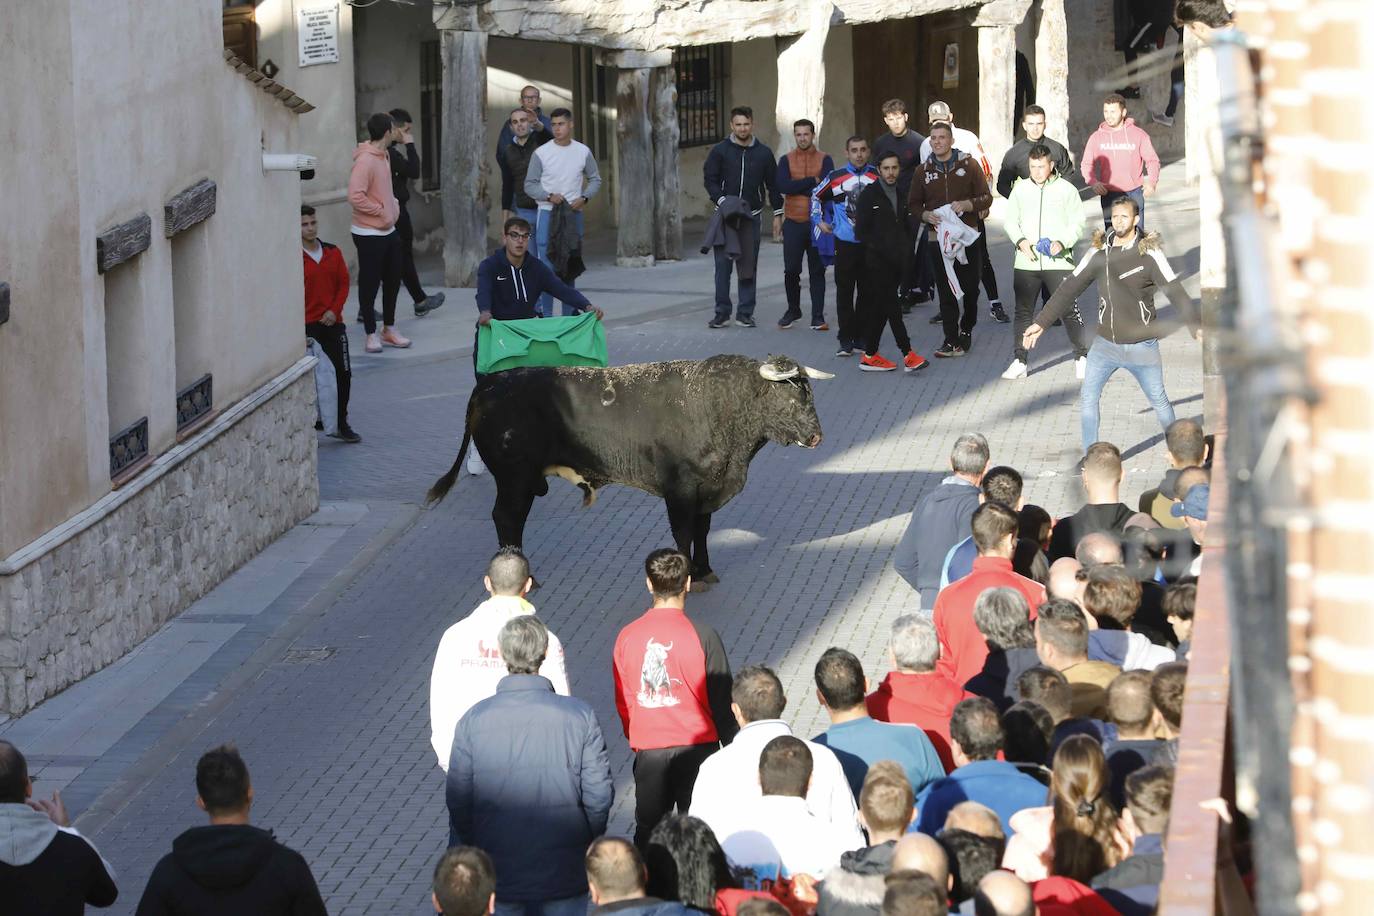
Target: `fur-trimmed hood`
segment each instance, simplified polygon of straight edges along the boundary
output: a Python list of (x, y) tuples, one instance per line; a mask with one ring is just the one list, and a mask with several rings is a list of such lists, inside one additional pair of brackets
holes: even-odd
[(891, 867), (896, 841), (886, 842), (843, 854), (839, 866), (826, 872), (820, 885), (817, 916), (866, 916), (880, 911), (885, 891), (885, 876)]
[[(1158, 232), (1151, 231), (1141, 235), (1136, 245), (1137, 250), (1142, 256), (1151, 251), (1162, 250), (1162, 243)], [(1116, 234), (1114, 230), (1107, 230), (1099, 229), (1094, 231), (1091, 242), (1093, 248), (1102, 249), (1114, 239)]]

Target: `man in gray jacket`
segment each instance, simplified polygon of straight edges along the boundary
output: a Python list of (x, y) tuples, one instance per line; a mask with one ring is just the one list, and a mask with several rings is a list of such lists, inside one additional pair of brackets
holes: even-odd
[(944, 478), (936, 488), (920, 500), (893, 555), (893, 564), (896, 570), (920, 595), (920, 607), (928, 614), (932, 612), (938, 591), (944, 557), (953, 546), (969, 535), (972, 514), (978, 507), (981, 480), (989, 465), (990, 451), (986, 438), (978, 433), (968, 433), (957, 438), (950, 457), (952, 475)]

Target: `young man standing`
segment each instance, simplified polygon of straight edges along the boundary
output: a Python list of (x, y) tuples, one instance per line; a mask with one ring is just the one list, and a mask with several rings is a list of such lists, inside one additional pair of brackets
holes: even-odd
[[(766, 204), (773, 209), (773, 236), (778, 237), (782, 233), (783, 199), (776, 185), (777, 165), (771, 150), (753, 135), (753, 108), (738, 106), (731, 110), (730, 134), (710, 149), (703, 167), (704, 186), (708, 197), (719, 208), (729, 197), (739, 198), (751, 215), (753, 223), (752, 255), (747, 262), (756, 267), (761, 238), (761, 214)], [(714, 247), (715, 275), (715, 315), (707, 327), (718, 329), (728, 326), (733, 308), (730, 296), (730, 281), (735, 263), (727, 256), (723, 244)], [(750, 328), (756, 326), (753, 316), (756, 300), (756, 276), (748, 269), (742, 256), (738, 284), (739, 305), (735, 313), (735, 325)]]
[(361, 438), (348, 424), (347, 411), (351, 388), (351, 369), (346, 328), (341, 315), (349, 290), (349, 274), (341, 252), (336, 246), (318, 240), (318, 223), (315, 209), (307, 205), (301, 205), (301, 234), (303, 261), (306, 335), (320, 347), (334, 368), (337, 388), (337, 432), (329, 434), (350, 444), (360, 442)]
[[(897, 186), (898, 192), (904, 199), (908, 196), (912, 178), (922, 159), (921, 149), (925, 138), (914, 130), (909, 129), (909, 114), (904, 100), (893, 98), (883, 103), (881, 110), (888, 132), (874, 141), (872, 162), (876, 163), (889, 153), (897, 153), (901, 165)], [(928, 300), (931, 281), (929, 268), (923, 259), (924, 233), (920, 233), (915, 243), (917, 257), (909, 261), (902, 279), (902, 298), (905, 312), (914, 302)]]
[(832, 157), (815, 147), (815, 127), (813, 121), (802, 119), (795, 122), (793, 128), (795, 148), (779, 159), (775, 184), (783, 199), (784, 284), (788, 307), (777, 327), (788, 329), (802, 316), (800, 304), (800, 283), (803, 255), (807, 260), (811, 308), (811, 329), (819, 331), (829, 330), (824, 317), (825, 291), (825, 263), (813, 240), (810, 213), (811, 195), (824, 176), (828, 176), (834, 169)]
[(1103, 123), (1088, 139), (1081, 162), (1085, 179), (1095, 194), (1101, 197), (1104, 222), (1109, 229), (1112, 224), (1111, 212), (1114, 203), (1124, 197), (1132, 200), (1136, 206), (1139, 232), (1145, 231), (1145, 199), (1154, 195), (1160, 174), (1160, 161), (1148, 134), (1128, 116), (1125, 98), (1113, 93), (1103, 100)]
[(869, 162), (869, 147), (865, 138), (855, 135), (846, 140), (846, 167), (831, 172), (813, 191), (811, 201), (811, 223), (816, 230), (833, 236), (835, 247), (835, 273), (838, 350), (836, 357), (847, 357), (860, 347), (861, 335), (855, 310), (855, 294), (863, 266), (863, 249), (855, 230), (858, 198), (864, 188), (878, 179), (877, 171)]
[(533, 225), (537, 222), (537, 202), (525, 192), (524, 185), (530, 162), (536, 150), (551, 138), (548, 131), (534, 131), (532, 125), (538, 122), (523, 107), (512, 110), (509, 118), (510, 138), (503, 150), (504, 155), (500, 159), (502, 181), (501, 202), (503, 213), (503, 220), (518, 216)]
[(1050, 154), (1054, 172), (1059, 178), (1072, 180), (1075, 169), (1066, 147), (1057, 141), (1045, 136), (1046, 116), (1044, 109), (1038, 105), (1027, 105), (1021, 124), (1026, 135), (1007, 150), (999, 169), (996, 181), (996, 190), (999, 196), (1009, 199), (1015, 180), (1030, 178), (1029, 159), (1031, 149), (1038, 145), (1046, 147)]
[[(401, 281), (403, 262), (401, 239), (396, 229), (400, 207), (393, 191), (387, 150), (394, 125), (390, 114), (378, 113), (369, 117), (367, 124), (369, 140), (359, 143), (353, 154), (353, 163), (348, 186), (348, 197), (352, 210), (351, 231), (358, 257), (359, 319), (364, 325), (367, 334), (365, 348), (368, 353), (380, 353), (384, 345), (399, 348), (409, 347), (412, 342), (395, 331), (395, 307)], [(373, 305), (380, 287), (383, 300), (383, 326), (379, 338)]]
[[(990, 207), (992, 199), (982, 167), (970, 156), (955, 148), (952, 124), (941, 122), (932, 125), (927, 142), (933, 151), (918, 169), (910, 188), (909, 211), (939, 234), (942, 219), (958, 219), (969, 229), (980, 230), (979, 212)], [(968, 263), (958, 263), (957, 259), (948, 262), (948, 269), (953, 271), (962, 295), (958, 298), (948, 276), (946, 261), (938, 245), (932, 247), (931, 257), (939, 292), (945, 341), (935, 353), (937, 357), (963, 356), (971, 347), (971, 332), (977, 320), (978, 283), (983, 264), (982, 248), (975, 242), (962, 248)], [(951, 208), (942, 215), (939, 211), (946, 206)], [(959, 298), (962, 298), (963, 312), (961, 318)]]
[(878, 162), (879, 179), (861, 192), (858, 202), (857, 236), (864, 240), (864, 263), (865, 279), (859, 305), (860, 322), (865, 334), (865, 354), (860, 361), (861, 371), (891, 371), (897, 366), (881, 356), (878, 349), (884, 326), (890, 325), (896, 343), (903, 355), (903, 370), (909, 372), (925, 368), (929, 362), (913, 350), (903, 321), (899, 304), (901, 282), (912, 255), (912, 240), (906, 202), (897, 191), (901, 159), (896, 152), (888, 152)]
[(644, 848), (655, 825), (675, 808), (685, 815), (692, 803), (692, 791), (701, 763), (739, 731), (731, 710), (732, 674), (721, 639), (714, 629), (685, 615), (685, 604), (690, 584), (690, 560), (677, 550), (660, 548), (645, 560), (646, 581), (654, 606), (619, 632), (613, 651), (614, 696), (624, 732), (635, 755), (633, 769), (636, 791), (635, 845)]
[(442, 291), (431, 296), (425, 293), (418, 277), (412, 250), (414, 233), (407, 205), (410, 196), (408, 182), (421, 178), (421, 166), (412, 135), (412, 118), (404, 109), (395, 108), (389, 112), (394, 124), (388, 153), (394, 195), (399, 205), (397, 229), (400, 234), (402, 250), (402, 282), (414, 301), (414, 310), (417, 318), (423, 317), (443, 305), (446, 295)]
[(535, 302), (543, 296), (552, 296), (559, 299), (570, 315), (592, 310), (601, 319), (605, 314), (573, 287), (563, 282), (545, 262), (527, 255), (532, 228), (526, 220), (516, 217), (506, 221), (503, 227), (503, 246), (479, 264), (476, 303), (479, 311), (478, 324), (485, 325), (494, 318), (500, 320), (535, 318)]
[[(1017, 179), (1008, 196), (1003, 218), (1004, 229), (1017, 250), (1014, 263), (1015, 319), (1013, 331), (1013, 360), (1001, 377), (1005, 379), (1021, 379), (1027, 376), (1028, 352), (1020, 339), (1031, 322), (1035, 303), (1042, 297), (1048, 301), (1074, 267), (1074, 248), (1083, 233), (1083, 218), (1077, 190), (1064, 178), (1055, 175), (1051, 149), (1043, 144), (1037, 144), (1028, 151), (1029, 178)], [(1087, 350), (1081, 316), (1074, 310), (1065, 315), (1064, 325), (1074, 352), (1076, 377), (1081, 380), (1085, 374)]]
[[(535, 150), (527, 168), (524, 184), (525, 195), (537, 202), (538, 213), (535, 228), (536, 258), (551, 265), (558, 264), (557, 258), (550, 262), (550, 247), (554, 208), (566, 203), (572, 209), (572, 229), (576, 241), (569, 249), (580, 249), (584, 233), (583, 209), (588, 201), (600, 189), (601, 181), (595, 158), (587, 145), (573, 139), (573, 116), (567, 108), (557, 108), (550, 114), (551, 143), (545, 143)], [(553, 317), (551, 298), (546, 295), (540, 298), (540, 314), (544, 317)], [(576, 313), (564, 299), (562, 313), (565, 317)], [(574, 278), (566, 280), (570, 287), (575, 285)]]
[(1094, 232), (1092, 246), (1022, 337), (1023, 348), (1032, 349), (1046, 328), (1069, 312), (1079, 297), (1095, 279), (1099, 288), (1099, 319), (1097, 334), (1088, 352), (1084, 381), (1080, 395), (1082, 438), (1084, 449), (1098, 440), (1100, 396), (1109, 378), (1121, 368), (1132, 373), (1151, 403), (1163, 430), (1176, 419), (1165, 387), (1158, 339), (1173, 326), (1161, 327), (1153, 299), (1159, 286), (1192, 330), (1194, 337), (1199, 337), (1198, 312), (1163, 253), (1157, 232), (1145, 235), (1137, 228), (1138, 216), (1135, 198), (1123, 195), (1111, 208), (1111, 232)]

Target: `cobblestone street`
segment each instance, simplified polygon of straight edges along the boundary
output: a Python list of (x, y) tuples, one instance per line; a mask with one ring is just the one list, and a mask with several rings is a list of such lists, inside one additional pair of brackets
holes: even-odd
[[(424, 492), (455, 458), (472, 377), (466, 345), (471, 305), (450, 298), (452, 355), (358, 359), (351, 416), (365, 442), (355, 447), (320, 438), (319, 476), (326, 517), (289, 535), (167, 628), (185, 640), (160, 671), (194, 656), (198, 659), (148, 701), (146, 713), (110, 731), (102, 752), (34, 754), (39, 794), (63, 783), (74, 817), (119, 871), (120, 900), (110, 913), (132, 913), (152, 866), (179, 832), (204, 820), (194, 804), (194, 761), (209, 746), (234, 740), (251, 769), (255, 788), (254, 822), (306, 855), (332, 913), (427, 913), (430, 871), (447, 838), (442, 774), (429, 747), (428, 682), (434, 651), (443, 630), (481, 600), (483, 564), (495, 548), (492, 478), (463, 476), (443, 504), (422, 510)], [(953, 437), (973, 429), (989, 436), (995, 464), (1011, 464), (1027, 476), (1026, 499), (1061, 516), (1082, 501), (1072, 466), (1079, 456), (1078, 388), (1064, 334), (1052, 328), (1034, 354), (1029, 378), (1011, 383), (998, 378), (1011, 356), (1011, 326), (991, 322), (984, 297), (969, 358), (937, 361), (920, 373), (860, 373), (855, 359), (834, 358), (834, 334), (773, 328), (783, 310), (780, 253), (767, 246), (756, 329), (707, 330), (710, 303), (693, 292), (629, 320), (607, 306), (610, 353), (614, 364), (715, 355), (782, 353), (839, 375), (812, 384), (826, 440), (814, 452), (768, 445), (755, 457), (747, 487), (713, 519), (712, 561), (723, 583), (689, 602), (689, 611), (719, 628), (734, 667), (763, 662), (776, 667), (788, 691), (788, 717), (807, 738), (823, 727), (810, 676), (815, 659), (832, 644), (858, 653), (873, 683), (883, 675), (887, 623), (909, 606), (912, 593), (888, 563), (917, 499), (944, 476)], [(525, 545), (543, 587), (530, 597), (565, 645), (573, 691), (597, 709), (615, 767), (617, 798), (611, 828), (628, 833), (633, 809), (630, 755), (611, 701), (610, 652), (617, 630), (646, 607), (641, 562), (648, 550), (671, 543), (662, 502), (638, 491), (612, 486), (586, 511), (574, 486), (556, 479), (530, 515)], [(1164, 467), (1162, 436), (1151, 409), (1129, 374), (1117, 373), (1103, 397), (1101, 438), (1120, 444), (1127, 457), (1125, 503), (1156, 483)], [(1162, 344), (1168, 387), (1180, 417), (1201, 415), (1201, 371), (1197, 344), (1178, 332)], [(0, 730), (21, 746), (64, 707), (103, 684), (139, 691), (117, 665)], [(1196, 268), (1196, 213), (1152, 202), (1151, 220), (1166, 229), (1166, 250), (1184, 277)], [(906, 318), (917, 350), (929, 357), (940, 339), (925, 305)], [(1009, 311), (1011, 286), (1009, 247), (998, 229), (994, 255)], [(646, 287), (656, 284), (654, 268), (628, 276)], [(710, 264), (700, 260), (698, 286), (709, 290)], [(147, 664), (143, 648), (125, 661)]]

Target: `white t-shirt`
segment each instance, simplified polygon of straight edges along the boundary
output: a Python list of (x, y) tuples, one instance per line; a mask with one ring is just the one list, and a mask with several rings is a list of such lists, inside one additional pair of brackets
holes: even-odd
[(818, 878), (838, 865), (844, 852), (863, 847), (863, 839), (858, 834), (834, 830), (829, 822), (813, 815), (802, 798), (770, 795), (760, 797), (741, 806), (735, 819), (735, 830), (719, 838), (728, 859), (737, 868), (746, 889), (759, 890), (780, 879), (805, 874)]
[[(953, 129), (953, 147), (965, 155), (970, 156), (983, 167), (986, 176), (990, 171), (990, 166), (985, 152), (977, 135), (966, 129), (956, 126)], [(920, 151), (920, 159), (923, 163), (930, 157), (932, 150), (928, 136), (922, 143)]]

